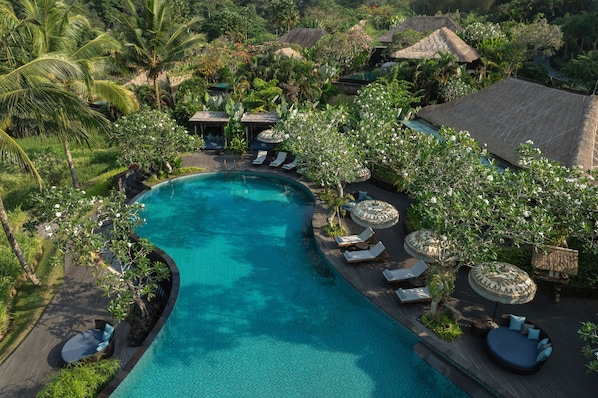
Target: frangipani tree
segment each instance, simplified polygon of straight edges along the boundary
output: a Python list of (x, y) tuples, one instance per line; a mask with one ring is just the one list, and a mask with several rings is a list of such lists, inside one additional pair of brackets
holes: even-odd
[(204, 144), (203, 140), (199, 140), (196, 136), (188, 134), (185, 128), (176, 124), (175, 120), (162, 111), (145, 108), (130, 115), (119, 118), (112, 126), (110, 137), (120, 146), (121, 152), (119, 162), (126, 166), (136, 164), (144, 173), (160, 173), (164, 171), (168, 174), (172, 173), (175, 168), (180, 168), (179, 153), (202, 148)]
[(140, 216), (144, 206), (138, 203), (126, 204), (124, 194), (117, 192), (106, 198), (87, 197), (85, 191), (69, 188), (53, 187), (35, 196), (32, 210), (35, 222), (43, 227), (48, 237), (54, 238), (63, 254), (69, 254), (76, 265), (91, 267), (101, 289), (111, 298), (108, 310), (119, 321), (128, 318), (134, 305), (138, 307), (143, 315), (147, 315), (146, 302), (154, 297), (160, 282), (169, 278), (169, 271), (167, 266), (160, 262), (151, 262), (147, 256), (153, 247), (149, 241), (142, 239), (132, 239), (135, 228), (143, 224), (145, 220)]
[[(300, 111), (294, 109), (287, 114), (286, 118), (277, 124), (276, 129), (284, 134), (287, 139), (290, 151), (301, 159), (304, 169), (303, 174), (312, 181), (319, 183), (324, 187), (335, 189), (338, 198), (344, 198), (344, 184), (353, 181), (356, 177), (356, 168), (360, 163), (360, 154), (354, 141), (350, 136), (343, 132), (343, 128), (347, 126), (349, 121), (349, 112), (343, 107), (327, 107), (322, 110), (307, 108)], [(332, 225), (335, 217), (339, 215), (339, 206), (334, 206), (328, 219), (330, 225)]]

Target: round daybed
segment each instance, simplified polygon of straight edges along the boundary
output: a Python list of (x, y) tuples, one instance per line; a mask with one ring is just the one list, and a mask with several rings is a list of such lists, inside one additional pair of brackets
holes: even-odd
[(486, 337), (486, 344), (487, 350), (491, 358), (502, 367), (512, 372), (522, 374), (532, 374), (538, 371), (549, 358), (553, 350), (551, 341), (548, 335), (536, 325), (528, 321), (523, 317), (510, 314), (501, 315), (501, 322), (499, 327), (491, 330)]
[(83, 360), (91, 362), (95, 362), (101, 359), (108, 358), (112, 356), (114, 349), (114, 327), (111, 323), (99, 319), (95, 321), (95, 328), (80, 333), (68, 340), (62, 348), (61, 353), (61, 357), (65, 363), (73, 363)]

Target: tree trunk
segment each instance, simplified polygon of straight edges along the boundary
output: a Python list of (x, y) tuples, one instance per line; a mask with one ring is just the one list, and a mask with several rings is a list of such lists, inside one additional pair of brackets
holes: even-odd
[(158, 75), (154, 76), (153, 79), (154, 91), (155, 95), (156, 107), (157, 110), (161, 110), (161, 103), (159, 86), (158, 81)]
[(435, 316), (437, 311), (438, 303), (437, 301), (432, 301), (431, 303), (430, 312), (432, 316)]
[(79, 189), (80, 189), (80, 183), (77, 176), (73, 160), (72, 155), (68, 141), (65, 137), (63, 140), (65, 152), (66, 154), (68, 165), (71, 175), (74, 188)]
[(28, 264), (26, 259), (16, 240), (11, 227), (8, 221), (8, 217), (1, 197), (0, 195), (0, 221), (8, 240), (13, 252), (17, 257), (18, 261), (32, 283), (36, 286), (40, 286), (40, 282), (35, 274)]

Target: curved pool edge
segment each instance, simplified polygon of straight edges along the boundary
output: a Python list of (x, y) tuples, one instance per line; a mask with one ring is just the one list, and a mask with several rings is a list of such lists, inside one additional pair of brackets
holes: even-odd
[[(117, 374), (105, 388), (98, 394), (97, 398), (107, 398), (113, 393), (132, 370), (148, 349), (166, 323), (175, 306), (180, 287), (180, 276), (178, 268), (173, 259), (164, 251), (154, 245), (154, 252), (164, 260), (171, 272), (171, 288), (167, 302), (158, 320), (150, 332), (125, 365), (123, 365)], [(316, 197), (311, 189), (307, 185), (289, 177), (267, 173), (248, 170), (238, 170), (234, 173), (238, 172), (246, 174), (273, 177), (291, 184), (300, 189), (311, 196), (314, 201), (311, 218), (313, 218), (315, 211), (315, 205)], [(228, 173), (221, 171), (198, 171), (198, 172), (172, 178), (151, 186), (126, 201), (132, 203), (149, 191), (159, 186), (170, 183), (171, 181), (192, 178), (199, 175), (206, 175)], [(309, 224), (313, 232), (312, 220), (310, 220)], [(303, 228), (307, 227), (304, 220)]]

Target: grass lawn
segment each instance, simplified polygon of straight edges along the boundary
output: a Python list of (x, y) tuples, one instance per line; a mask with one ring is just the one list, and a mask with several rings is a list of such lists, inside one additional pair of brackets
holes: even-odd
[[(2, 297), (1, 299), (8, 300), (10, 311), (8, 315), (10, 322), (7, 333), (0, 342), (0, 363), (6, 359), (30, 332), (44, 312), (63, 280), (64, 267), (52, 265), (51, 257), (55, 253), (51, 241), (44, 241), (43, 246), (43, 253), (35, 270), (36, 274), (42, 283), (42, 287), (34, 287), (28, 279), (21, 284), (14, 298)], [(104, 194), (111, 185), (113, 175), (123, 169), (117, 166), (118, 149), (110, 146), (105, 136), (92, 136), (89, 145), (71, 144), (71, 150), (78, 178), (85, 190), (89, 190), (89, 194)], [(72, 182), (63, 146), (59, 140), (53, 139), (27, 138), (17, 140), (19, 144), (30, 157), (44, 180), (44, 187), (55, 185), (72, 185)], [(7, 212), (17, 209), (27, 210), (30, 206), (30, 196), (40, 190), (34, 178), (12, 169), (7, 165), (0, 173), (0, 185)], [(0, 244), (9, 246), (5, 238)]]
[(25, 281), (20, 287), (16, 296), (14, 297), (10, 313), (10, 316), (12, 320), (8, 334), (0, 342), (0, 363), (2, 363), (19, 345), (33, 328), (46, 309), (51, 300), (54, 296), (63, 280), (64, 272), (64, 267), (54, 266), (52, 264), (51, 258), (54, 253), (51, 241), (47, 241), (43, 243), (44, 249), (44, 254), (35, 271), (42, 285), (41, 287), (33, 286), (29, 280)]

